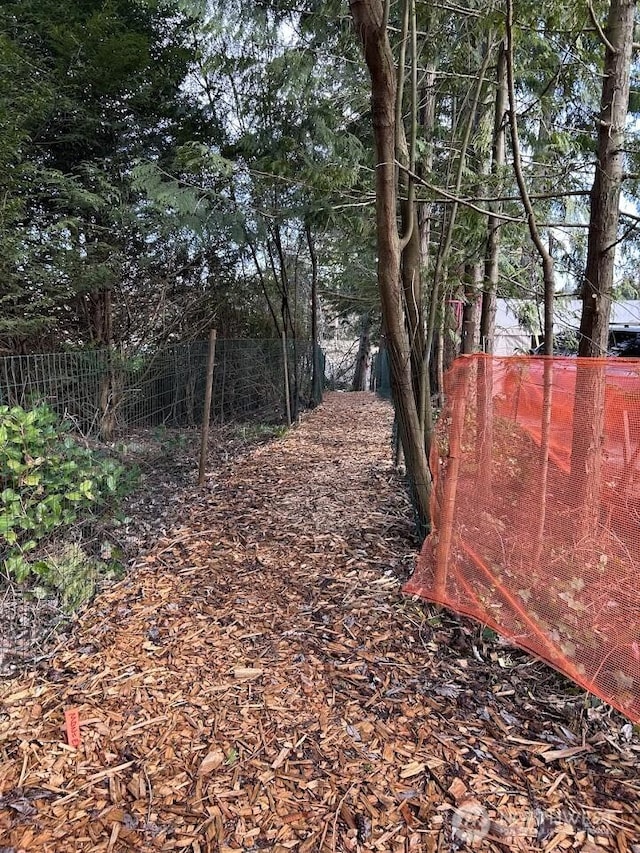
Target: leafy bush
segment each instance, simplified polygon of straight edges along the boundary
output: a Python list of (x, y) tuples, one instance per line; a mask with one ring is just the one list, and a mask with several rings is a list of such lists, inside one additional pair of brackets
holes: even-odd
[(56, 591), (62, 610), (68, 613), (72, 612), (94, 596), (98, 572), (103, 579), (117, 577), (119, 573), (115, 569), (112, 563), (108, 564), (91, 558), (76, 542), (49, 549), (46, 560), (34, 561), (31, 565), (31, 573), (39, 577), (39, 583), (32, 588), (31, 593), (37, 599), (50, 597), (52, 589)]
[[(71, 605), (77, 604), (87, 596), (64, 588), (72, 576), (77, 584), (77, 572), (71, 572), (67, 582), (59, 559), (29, 559), (53, 533), (97, 515), (97, 509), (108, 500), (117, 498), (123, 488), (125, 470), (121, 465), (78, 444), (49, 406), (41, 405), (28, 411), (20, 407), (0, 406), (0, 558), (5, 572), (20, 583), (32, 576), (47, 586), (63, 592), (62, 599)], [(70, 563), (81, 564), (75, 557)]]

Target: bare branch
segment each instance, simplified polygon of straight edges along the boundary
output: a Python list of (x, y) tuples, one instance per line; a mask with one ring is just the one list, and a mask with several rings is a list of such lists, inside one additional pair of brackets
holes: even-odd
[(591, 0), (587, 0), (587, 7), (591, 20), (595, 27), (600, 39), (607, 49), (616, 55), (617, 50), (612, 46), (600, 24), (597, 19), (592, 5)]
[(540, 256), (543, 268), (545, 315), (544, 329), (545, 339), (545, 355), (553, 356), (553, 300), (555, 292), (555, 280), (552, 256), (542, 240), (538, 228), (532, 203), (529, 196), (523, 172), (518, 131), (514, 74), (513, 15), (513, 0), (506, 0), (506, 63), (510, 121), (514, 171), (527, 217), (527, 221), (531, 238)]
[[(431, 184), (420, 176), (415, 173), (411, 175), (415, 183), (425, 187), (437, 195), (441, 196), (449, 202), (459, 204), (475, 211), (485, 216), (492, 215), (490, 211), (480, 207), (468, 200), (460, 197), (449, 191)], [(492, 214), (505, 221), (522, 224), (525, 223), (523, 219), (502, 214)], [(397, 161), (395, 162), (402, 171), (407, 172), (409, 170)]]

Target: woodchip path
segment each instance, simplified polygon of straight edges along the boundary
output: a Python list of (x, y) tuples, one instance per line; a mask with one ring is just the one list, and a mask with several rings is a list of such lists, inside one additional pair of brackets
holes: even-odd
[[(138, 562), (126, 579), (102, 593), (78, 621), (72, 643), (58, 650), (46, 669), (0, 685), (0, 851), (63, 853), (146, 851), (324, 851), (584, 850), (640, 851), (637, 766), (640, 749), (621, 718), (604, 708), (587, 709), (584, 698), (542, 664), (504, 646), (475, 627), (401, 594), (400, 588), (415, 559), (410, 510), (390, 463), (391, 409), (369, 394), (333, 394), (282, 439), (263, 446), (210, 477), (205, 490), (187, 489), (181, 525)], [(66, 744), (64, 718), (69, 707), (79, 711), (81, 743), (77, 750)]]

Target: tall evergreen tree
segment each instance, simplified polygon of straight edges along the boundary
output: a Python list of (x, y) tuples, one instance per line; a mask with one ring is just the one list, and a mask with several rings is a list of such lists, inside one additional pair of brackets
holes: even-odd
[(168, 158), (178, 142), (195, 134), (197, 113), (181, 89), (191, 61), (186, 45), (187, 21), (167, 5), (96, 0), (51, 2), (8, 0), (0, 11), (0, 33), (6, 54), (25, 71), (25, 84), (34, 94), (31, 107), (22, 115), (13, 108), (22, 95), (11, 84), (10, 67), (2, 69), (4, 114), (21, 142), (10, 153), (15, 178), (6, 195), (13, 210), (13, 238), (21, 234), (13, 253), (2, 253), (9, 274), (0, 297), (5, 308), (1, 332), (15, 342), (44, 344), (48, 335), (74, 343), (106, 344), (114, 339), (115, 305), (141, 242), (146, 223), (136, 210), (139, 200), (131, 186), (131, 169), (138, 157)]

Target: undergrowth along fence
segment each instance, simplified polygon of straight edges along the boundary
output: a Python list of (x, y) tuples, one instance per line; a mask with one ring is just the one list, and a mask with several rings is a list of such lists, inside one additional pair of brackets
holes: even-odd
[(415, 573), (403, 589), (478, 619), (542, 659), (635, 721), (640, 721), (640, 483), (637, 472), (640, 461), (640, 364), (639, 360), (470, 356), (459, 358), (445, 377), (446, 404), (438, 421), (431, 461), (434, 483), (432, 505), (435, 532), (426, 540)]
[[(112, 351), (91, 351), (3, 357), (0, 361), (0, 678), (14, 674), (22, 664), (46, 655), (47, 640), (74, 610), (91, 599), (100, 581), (119, 576), (125, 554), (120, 542), (122, 521), (117, 499), (126, 491), (130, 476), (123, 461), (155, 465), (170, 447), (164, 428), (194, 427), (203, 421), (209, 344), (189, 341), (131, 357)], [(295, 418), (312, 401), (313, 345), (289, 340), (217, 340), (210, 411), (213, 423), (276, 426)], [(316, 364), (321, 364), (320, 351), (315, 351)], [(321, 386), (313, 390), (317, 404)], [(200, 466), (206, 461), (206, 445)]]
[[(169, 345), (156, 351), (127, 356), (114, 349), (0, 357), (0, 405), (33, 407), (44, 402), (83, 436), (110, 442), (123, 439), (136, 430), (161, 426), (181, 427), (199, 424), (202, 417), (206, 377), (207, 341), (197, 341)], [(283, 349), (281, 340), (247, 340), (217, 339), (212, 410), (212, 420), (220, 424), (241, 420), (260, 420), (272, 423), (284, 422), (286, 412)], [(308, 404), (311, 391), (313, 348), (309, 342), (287, 341), (291, 409), (294, 416)]]

